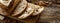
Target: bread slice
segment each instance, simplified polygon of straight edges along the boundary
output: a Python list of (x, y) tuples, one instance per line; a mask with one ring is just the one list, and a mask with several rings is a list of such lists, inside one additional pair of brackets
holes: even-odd
[(20, 14), (26, 9), (27, 5), (27, 1), (23, 0), (21, 0), (21, 1), (17, 7), (16, 8), (12, 15), (13, 16), (18, 16), (16, 15)]
[(30, 3), (28, 3), (28, 6), (24, 13), (20, 16), (17, 18), (23, 19), (27, 18), (29, 16), (33, 13), (34, 9), (34, 5), (33, 5)]
[(33, 9), (34, 7), (34, 11), (32, 15), (36, 15), (40, 13), (44, 10), (44, 7), (42, 6), (37, 5), (29, 3), (28, 3), (31, 7), (31, 4)]
[(1, 3), (6, 6), (8, 6), (12, 0), (0, 0), (0, 4)]
[(44, 7), (42, 6), (37, 5), (29, 3), (29, 5), (32, 5), (34, 9), (34, 11), (32, 15), (36, 15), (40, 13), (44, 10)]
[(18, 4), (19, 4), (20, 0), (12, 0), (12, 1), (8, 7), (8, 11), (10, 14), (11, 15), (13, 11), (14, 11)]
[(37, 15), (41, 13), (44, 9), (44, 8), (45, 7), (36, 5), (35, 8), (34, 13), (31, 15)]

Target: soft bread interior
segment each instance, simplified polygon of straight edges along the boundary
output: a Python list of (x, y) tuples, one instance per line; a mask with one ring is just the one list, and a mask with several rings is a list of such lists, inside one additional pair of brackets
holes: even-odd
[(44, 10), (44, 7), (42, 6), (36, 5), (31, 3), (27, 3), (30, 4), (28, 5), (34, 8), (34, 11), (32, 15), (36, 15), (40, 13)]

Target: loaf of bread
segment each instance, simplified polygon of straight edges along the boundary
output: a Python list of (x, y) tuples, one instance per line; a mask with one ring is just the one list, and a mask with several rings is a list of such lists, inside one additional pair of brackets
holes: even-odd
[(12, 15), (13, 16), (15, 16), (22, 13), (27, 7), (27, 1), (25, 0), (21, 0), (21, 1), (17, 7), (16, 8)]
[(1, 3), (6, 6), (8, 6), (12, 0), (0, 0), (0, 4)]

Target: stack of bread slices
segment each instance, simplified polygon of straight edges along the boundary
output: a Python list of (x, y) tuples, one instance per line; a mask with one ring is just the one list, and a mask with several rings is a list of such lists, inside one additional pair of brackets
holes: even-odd
[(1, 0), (0, 3), (1, 3), (0, 6), (0, 14), (5, 15), (11, 16), (14, 17), (19, 16), (16, 18), (23, 19), (24, 19), (32, 15), (34, 16), (40, 14), (44, 9), (44, 7), (42, 6), (37, 5), (30, 3), (25, 0)]

